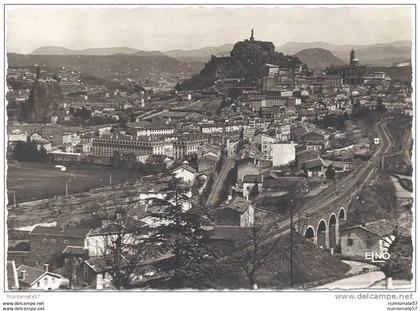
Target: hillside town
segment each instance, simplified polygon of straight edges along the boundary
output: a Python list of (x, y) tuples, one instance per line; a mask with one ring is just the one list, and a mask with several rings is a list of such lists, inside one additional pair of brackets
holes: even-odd
[[(7, 100), (8, 224), (7, 275), (10, 290), (165, 289), (315, 288), (348, 277), (384, 272), (377, 281), (384, 289), (411, 284), (412, 165), (411, 161), (413, 108), (411, 83), (391, 78), (388, 72), (369, 67), (357, 55), (358, 49), (348, 50), (348, 63), (315, 70), (296, 58), (275, 52), (272, 42), (258, 41), (252, 29), (250, 37), (235, 43), (229, 56), (212, 56), (201, 72), (192, 78), (163, 74), (142, 79), (126, 78), (105, 79), (89, 76), (72, 68), (47, 66), (40, 63), (9, 67), (7, 71)], [(390, 256), (385, 263), (375, 264), (366, 255), (385, 253)], [(30, 180), (44, 190), (32, 194)]]

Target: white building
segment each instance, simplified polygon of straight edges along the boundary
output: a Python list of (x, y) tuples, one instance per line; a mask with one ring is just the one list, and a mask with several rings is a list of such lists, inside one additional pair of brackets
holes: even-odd
[(172, 172), (175, 174), (176, 178), (180, 178), (181, 179), (186, 183), (190, 185), (191, 185), (194, 183), (196, 175), (196, 170), (188, 165), (189, 164), (183, 164), (183, 165), (173, 170)]
[(295, 144), (291, 143), (274, 143), (276, 144), (271, 144), (271, 155), (273, 163), (273, 166), (276, 166), (287, 165), (296, 160), (296, 155)]
[(68, 280), (58, 274), (53, 273), (48, 271), (48, 265), (45, 266), (45, 270), (43, 270), (24, 265), (22, 265), (17, 268), (18, 279), (19, 281), (19, 287), (24, 289), (43, 290), (53, 290), (58, 289), (63, 282)]

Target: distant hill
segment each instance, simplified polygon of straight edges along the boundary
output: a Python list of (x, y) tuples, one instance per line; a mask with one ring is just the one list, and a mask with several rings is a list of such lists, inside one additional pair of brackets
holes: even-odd
[(176, 59), (184, 61), (201, 61), (205, 62), (210, 59), (211, 55), (218, 56), (228, 56), (230, 51), (234, 44), (224, 44), (224, 45), (213, 47), (206, 47), (198, 49), (188, 50), (175, 49), (175, 50), (166, 51), (165, 54)]
[(292, 56), (298, 57), (300, 61), (306, 64), (311, 68), (323, 69), (330, 66), (338, 66), (343, 65), (346, 63), (340, 59), (335, 56), (328, 50), (321, 48), (312, 48), (310, 49), (306, 49), (302, 50)]
[(411, 61), (412, 60), (406, 60), (406, 61), (394, 63), (393, 66), (396, 67), (406, 67), (410, 66), (410, 67), (412, 66)]
[(176, 78), (182, 77), (187, 78), (203, 69), (201, 63), (186, 63), (164, 55), (147, 55), (127, 54), (103, 55), (28, 55), (8, 53), (8, 62), (9, 66), (31, 66), (37, 64), (41, 66), (44, 65), (51, 68), (59, 68), (63, 66), (82, 73), (105, 79), (122, 79), (126, 78), (137, 79), (143, 79), (147, 78), (158, 79), (163, 75)]
[(297, 53), (302, 50), (306, 49), (321, 48), (331, 51), (331, 53), (345, 62), (348, 63), (351, 49), (354, 48), (357, 57), (362, 65), (383, 66), (392, 66), (394, 63), (406, 61), (407, 59), (411, 59), (411, 41), (406, 40), (392, 42), (368, 45), (352, 45), (348, 44), (342, 45), (336, 45), (321, 41), (317, 42), (290, 42), (277, 48), (278, 51), (292, 55)]
[(55, 46), (47, 46), (36, 49), (29, 54), (34, 55), (93, 55), (104, 56), (120, 54), (134, 54), (143, 56), (146, 55), (165, 55), (161, 52), (157, 51), (143, 51), (136, 49), (125, 47), (98, 48), (92, 48), (80, 50), (71, 50), (63, 47)]
[(36, 49), (29, 54), (36, 55), (74, 55), (74, 54), (76, 51), (68, 49), (63, 47), (55, 46), (44, 46), (46, 47), (41, 47)]

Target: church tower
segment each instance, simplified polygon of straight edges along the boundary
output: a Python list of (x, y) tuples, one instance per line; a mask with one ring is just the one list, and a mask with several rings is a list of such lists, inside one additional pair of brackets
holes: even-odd
[(250, 41), (253, 42), (254, 40), (254, 32), (252, 28), (251, 33)]
[(353, 67), (355, 67), (359, 65), (359, 60), (356, 58), (354, 49), (352, 48), (351, 52), (350, 53), (350, 65)]
[(350, 53), (350, 60), (349, 64), (352, 64), (352, 62), (355, 57), (355, 52), (353, 48), (352, 49)]

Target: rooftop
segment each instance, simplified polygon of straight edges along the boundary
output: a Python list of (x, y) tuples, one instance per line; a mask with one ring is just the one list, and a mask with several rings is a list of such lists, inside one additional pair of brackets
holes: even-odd
[(70, 237), (68, 236), (77, 237), (85, 237), (86, 235), (89, 231), (89, 229), (85, 228), (80, 229), (78, 228), (66, 228), (64, 229), (60, 227), (49, 227), (37, 226), (31, 231), (30, 235), (42, 235), (59, 236), (63, 236)]
[(40, 269), (39, 269), (25, 265), (22, 265), (17, 268), (18, 277), (21, 272), (25, 271), (25, 277), (23, 278), (19, 278), (19, 282), (27, 285), (30, 286), (33, 284), (44, 275), (48, 273), (49, 274), (54, 276), (58, 278), (62, 278), (62, 276), (57, 274)]

